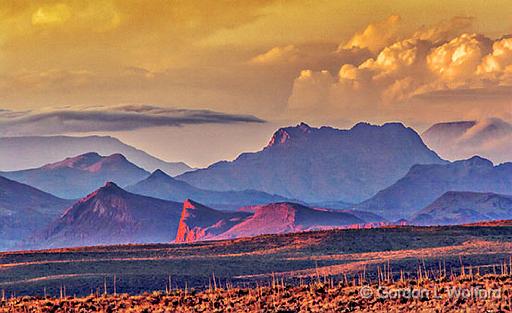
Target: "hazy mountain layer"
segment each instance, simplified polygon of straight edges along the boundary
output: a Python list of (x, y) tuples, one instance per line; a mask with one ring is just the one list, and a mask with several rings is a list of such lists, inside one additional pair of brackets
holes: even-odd
[(461, 192), (447, 192), (437, 199), (431, 204), (417, 213), (411, 221), (412, 224), (419, 225), (437, 225), (464, 224), (496, 220), (508, 220), (512, 219), (512, 196), (489, 193)]
[(166, 162), (148, 154), (148, 153), (126, 144), (115, 138), (108, 136), (90, 136), (82, 137), (60, 136), (29, 136), (27, 137), (6, 137), (0, 138), (0, 170), (5, 171), (23, 170), (29, 168), (36, 168), (49, 163), (53, 163), (73, 155), (79, 155), (94, 151), (102, 155), (121, 154), (125, 156), (130, 161), (150, 172), (160, 168), (169, 175), (174, 176), (185, 172), (191, 170), (189, 166), (182, 162)]
[(123, 155), (117, 154), (106, 156), (102, 156), (96, 153), (88, 153), (74, 157), (68, 158), (62, 161), (46, 165), (40, 168), (10, 172), (4, 172), (0, 174), (8, 178), (30, 185), (47, 192), (63, 198), (72, 199), (77, 199), (85, 196), (103, 185), (108, 181), (114, 182), (122, 186), (130, 185), (143, 179), (150, 175), (150, 174), (141, 168), (130, 162)]
[(448, 164), (424, 165), (415, 165), (406, 175), (391, 186), (379, 192), (373, 197), (357, 206), (358, 209), (374, 212), (389, 219), (409, 218), (427, 206), (440, 196), (449, 191), (487, 192), (505, 194), (512, 194), (512, 163), (504, 163), (495, 167), (491, 161), (478, 157), (474, 157), (470, 159), (458, 161)]

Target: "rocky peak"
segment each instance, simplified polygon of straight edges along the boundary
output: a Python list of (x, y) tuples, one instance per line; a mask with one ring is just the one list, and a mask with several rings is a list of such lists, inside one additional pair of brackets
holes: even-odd
[(460, 161), (456, 161), (455, 163), (461, 164), (465, 166), (474, 167), (488, 167), (492, 168), (494, 166), (492, 162), (490, 160), (483, 158), (479, 156), (474, 156), (470, 158), (469, 159)]
[(303, 122), (302, 122), (295, 126), (283, 128), (278, 129), (274, 134), (268, 143), (267, 148), (288, 143), (291, 140), (296, 140), (304, 137), (315, 129)]
[(84, 169), (94, 164), (102, 159), (102, 156), (95, 152), (91, 152), (73, 157), (67, 158), (65, 160), (58, 162), (45, 165), (43, 168), (48, 169), (67, 168), (65, 167), (71, 168)]
[(112, 195), (125, 193), (125, 191), (116, 184), (113, 182), (106, 182), (105, 185), (100, 188), (89, 195), (85, 198), (87, 200), (93, 198), (102, 198), (106, 196), (110, 196)]
[(166, 179), (171, 178), (170, 176), (161, 170), (159, 168), (152, 173), (148, 179)]
[(191, 209), (196, 208), (199, 206), (201, 206), (200, 204), (190, 199), (186, 199), (183, 204), (183, 210)]

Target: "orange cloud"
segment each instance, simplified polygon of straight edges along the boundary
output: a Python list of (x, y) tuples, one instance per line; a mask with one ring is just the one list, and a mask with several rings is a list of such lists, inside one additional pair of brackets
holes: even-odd
[[(401, 117), (414, 115), (411, 106), (404, 106), (427, 94), (448, 90), (466, 89), (502, 86), (512, 87), (512, 40), (508, 38), (493, 40), (483, 35), (474, 33), (462, 33), (448, 37), (456, 28), (460, 31), (467, 28), (472, 19), (456, 18), (429, 28), (424, 27), (408, 36), (385, 46), (374, 56), (358, 64), (342, 64), (336, 77), (327, 72), (311, 72), (306, 77), (302, 74), (295, 80), (293, 92), (289, 99), (289, 108), (293, 113), (299, 106), (304, 113), (308, 107), (311, 114), (327, 114), (322, 108), (330, 108), (330, 114), (341, 116), (353, 115), (370, 117), (375, 116), (390, 116)], [(491, 103), (487, 100), (468, 106), (465, 111), (472, 110), (486, 115), (490, 113), (504, 117), (510, 116), (507, 110), (512, 109), (507, 97), (503, 97)], [(370, 34), (377, 34), (379, 22), (368, 26), (363, 33), (357, 34), (352, 38), (370, 38)], [(463, 114), (459, 106), (442, 109), (459, 116)], [(463, 99), (467, 105), (467, 99), (463, 95), (458, 100), (454, 92), (450, 100), (451, 104)], [(432, 102), (429, 107), (422, 110), (433, 110)], [(317, 79), (328, 75), (330, 79)], [(489, 105), (494, 106), (493, 110), (487, 109)], [(314, 93), (326, 93), (321, 96)], [(436, 100), (430, 96), (431, 102)], [(454, 25), (451, 29), (447, 25)]]
[(339, 46), (338, 50), (355, 48), (364, 49), (366, 48), (373, 52), (377, 52), (390, 43), (397, 39), (399, 23), (401, 19), (399, 15), (392, 15), (382, 21), (370, 24), (363, 30), (353, 35), (346, 43)]
[(289, 45), (281, 47), (275, 47), (271, 49), (266, 52), (256, 56), (251, 59), (249, 63), (258, 64), (270, 64), (280, 62), (292, 62), (297, 60), (299, 51), (294, 45)]

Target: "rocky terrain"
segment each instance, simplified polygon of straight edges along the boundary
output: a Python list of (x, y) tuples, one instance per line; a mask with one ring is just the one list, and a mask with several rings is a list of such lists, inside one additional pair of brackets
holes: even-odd
[(300, 204), (287, 202), (273, 203), (265, 205), (246, 207), (237, 212), (224, 212), (207, 207), (191, 200), (185, 201), (177, 235), (176, 242), (191, 242), (199, 240), (210, 240), (229, 239), (254, 236), (266, 234), (278, 234), (295, 232), (339, 228), (376, 227), (387, 225), (387, 221), (382, 217), (366, 212), (361, 212), (346, 210), (334, 210), (319, 208), (311, 208)]

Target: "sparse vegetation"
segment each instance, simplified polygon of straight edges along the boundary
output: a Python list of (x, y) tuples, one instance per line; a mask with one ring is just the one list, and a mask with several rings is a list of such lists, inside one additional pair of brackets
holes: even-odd
[(350, 279), (345, 275), (338, 277), (317, 277), (308, 283), (286, 284), (284, 279), (274, 276), (270, 284), (248, 288), (236, 288), (229, 284), (223, 286), (217, 285), (215, 276), (211, 277), (209, 289), (202, 291), (187, 288), (174, 290), (167, 287), (165, 292), (158, 291), (131, 296), (127, 294), (103, 294), (95, 293), (81, 298), (65, 296), (62, 292), (59, 298), (41, 297), (20, 297), (7, 299), (3, 296), (0, 306), (0, 312), (165, 312), (355, 312), (402, 312), (406, 311), (423, 312), (475, 311), (510, 312), (512, 307), (510, 294), (512, 290), (511, 264), (502, 263), (500, 267), (502, 273), (479, 275), (479, 269), (462, 269), (459, 275), (447, 274), (446, 269), (442, 266), (429, 277), (428, 271), (424, 272), (420, 266), (415, 279), (404, 278), (403, 271), (397, 280), (388, 267), (379, 270), (377, 278), (372, 281), (359, 274)]
[[(512, 226), (485, 226), (405, 227), (319, 231), (178, 245), (168, 244), (112, 246), (4, 253), (0, 254), (0, 286), (3, 296), (0, 312), (114, 312), (118, 311), (135, 312), (252, 312), (279, 311), (284, 312), (307, 311), (358, 311), (415, 310), (422, 307), (429, 312), (438, 308), (472, 308), (477, 302), (466, 301), (454, 304), (435, 299), (420, 300), (364, 299), (357, 293), (363, 286), (396, 288), (423, 287), (442, 289), (448, 286), (498, 286), (508, 295), (512, 286), (510, 252), (512, 248)], [(481, 303), (486, 309), (507, 311), (508, 300)]]

